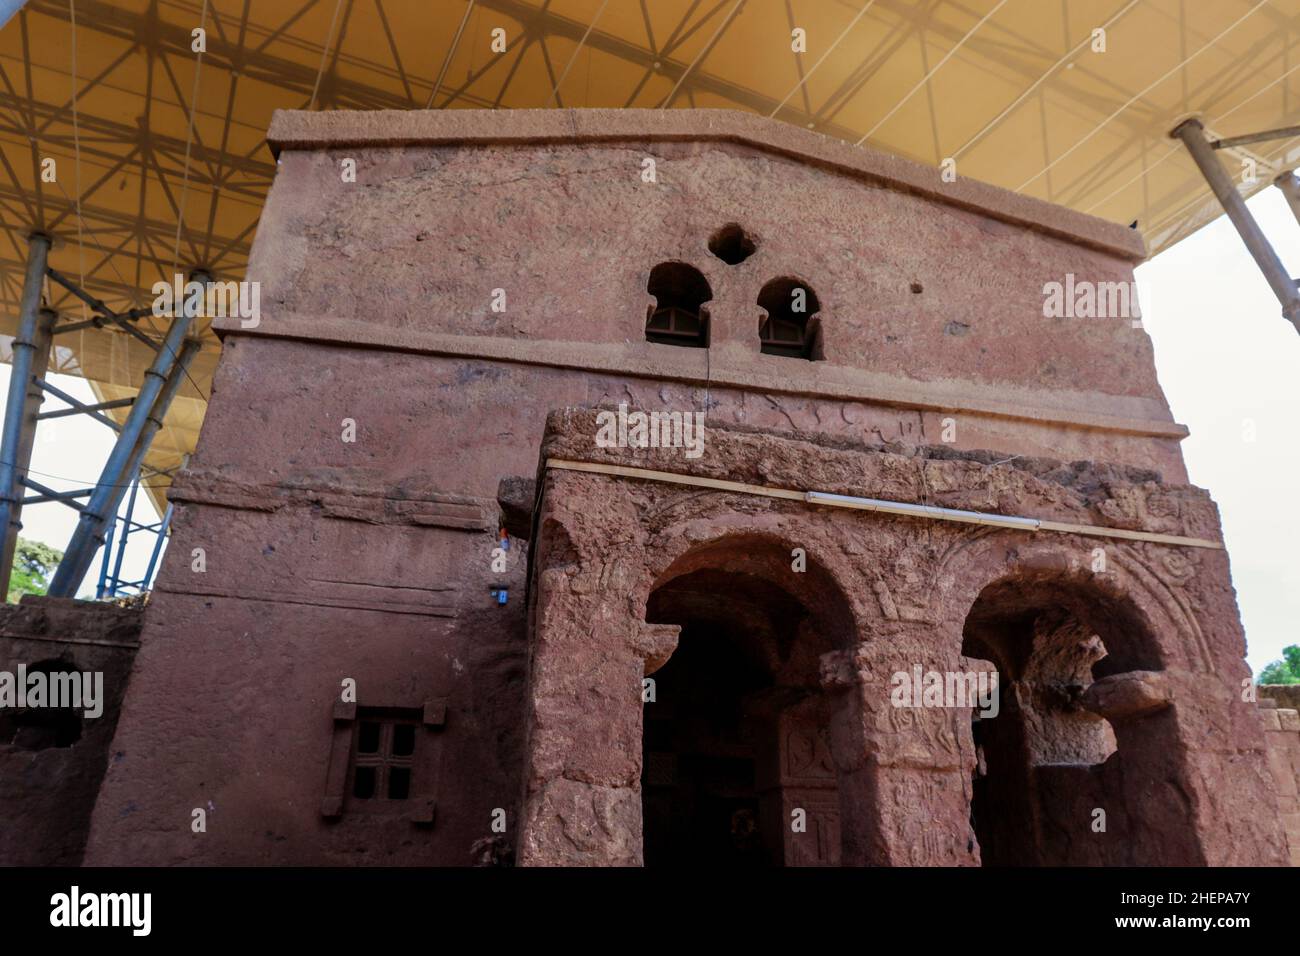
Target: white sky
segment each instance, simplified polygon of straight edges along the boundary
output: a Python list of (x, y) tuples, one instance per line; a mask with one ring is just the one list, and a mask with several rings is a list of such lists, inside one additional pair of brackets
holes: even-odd
[[(1192, 483), (1208, 489), (1219, 506), (1249, 648), (1248, 659), (1254, 671), (1280, 657), (1283, 646), (1300, 642), (1300, 567), (1290, 547), (1300, 540), (1300, 510), (1292, 496), (1300, 479), (1300, 453), (1296, 432), (1300, 410), (1300, 336), (1280, 315), (1279, 305), (1227, 219), (1222, 218), (1138, 269), (1145, 326), (1154, 343), (1159, 378), (1176, 420), (1189, 426), (1192, 434), (1182, 445)], [(97, 422), (78, 416), (45, 422), (39, 427), (32, 468), (38, 480), (59, 490), (93, 486), (112, 445), (113, 433)], [(1269, 187), (1250, 201), (1250, 207), (1293, 275), (1300, 276), (1300, 228), (1278, 191)], [(51, 502), (24, 510), (24, 536), (64, 549), (78, 520), (75, 511)], [(123, 569), (125, 578), (141, 578), (153, 544), (152, 535), (132, 535)], [(77, 378), (52, 375), (52, 382), (85, 402), (93, 401), (89, 385)], [(102, 561), (102, 550), (78, 594), (93, 597)], [(158, 518), (144, 494), (137, 498), (137, 521), (148, 524)], [(7, 393), (10, 367), (0, 364), (0, 403)], [(46, 410), (63, 406), (49, 397)]]
[[(1176, 420), (1190, 427), (1191, 435), (1181, 444), (1192, 483), (1207, 489), (1218, 503), (1248, 645), (1248, 660), (1256, 674), (1265, 663), (1280, 658), (1282, 647), (1300, 642), (1300, 568), (1290, 547), (1300, 540), (1300, 508), (1292, 496), (1300, 479), (1300, 453), (1296, 432), (1300, 410), (1300, 334), (1281, 316), (1279, 304), (1226, 216), (1221, 218), (1137, 269), (1145, 325), (1153, 341), (1158, 375)], [(1300, 228), (1277, 188), (1268, 187), (1249, 201), (1249, 208), (1293, 276), (1300, 276)], [(1247, 441), (1252, 422), (1255, 440)]]

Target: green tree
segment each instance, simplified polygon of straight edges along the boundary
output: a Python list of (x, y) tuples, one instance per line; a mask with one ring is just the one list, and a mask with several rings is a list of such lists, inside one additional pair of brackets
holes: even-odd
[(1283, 659), (1269, 663), (1261, 670), (1258, 683), (1263, 684), (1300, 684), (1300, 645), (1293, 645), (1283, 648)]
[(40, 542), (30, 541), (20, 536), (17, 541), (13, 567), (7, 593), (7, 601), (16, 603), (23, 594), (42, 595), (46, 593), (52, 573), (64, 556), (62, 552)]

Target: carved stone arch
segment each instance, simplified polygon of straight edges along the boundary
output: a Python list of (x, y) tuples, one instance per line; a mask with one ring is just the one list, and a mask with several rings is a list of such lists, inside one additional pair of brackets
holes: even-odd
[[(1067, 841), (1056, 861), (1109, 864), (1206, 863), (1216, 865), (1282, 858), (1280, 830), (1267, 810), (1274, 805), (1257, 711), (1241, 694), (1244, 646), (1224, 551), (982, 527), (822, 507), (791, 491), (813, 474), (832, 493), (907, 497), (908, 460), (818, 447), (718, 425), (700, 462), (682, 460), (671, 450), (637, 455), (590, 452), (591, 418), (575, 413), (553, 425), (548, 457), (589, 466), (550, 469), (538, 519), (555, 515), (579, 552), (579, 571), (533, 575), (539, 611), (532, 631), (528, 763), (519, 859), (525, 863), (641, 863), (643, 745), (647, 738), (639, 684), (661, 664), (672, 668), (679, 627), (649, 612), (650, 595), (720, 540), (735, 551), (732, 570), (761, 570), (762, 552), (786, 562), (789, 548), (804, 546), (813, 572), (825, 565), (850, 608), (852, 641), (819, 657), (818, 685), (801, 699), (833, 701), (829, 747), (799, 743), (795, 769), (834, 765), (841, 810), (842, 862), (860, 865), (971, 865), (982, 861), (971, 816), (978, 757), (971, 716), (1001, 719), (981, 703), (894, 699), (900, 673), (921, 687), (932, 677), (987, 675), (988, 655), (962, 652), (966, 619), (989, 585), (1034, 583), (1008, 606), (992, 591), (979, 625), (1012, 627), (1011, 640), (1048, 650), (1030, 675), (1068, 705), (1069, 714), (1110, 724), (1117, 749), (1101, 753), (1055, 737), (1033, 751), (1059, 813), (1037, 817)], [(1202, 502), (1176, 526), (1152, 511), (1116, 512), (1077, 468), (1061, 470), (1058, 483), (1013, 469), (988, 487), (970, 464), (930, 458), (927, 484), (946, 505), (1101, 521), (1138, 531), (1218, 536), (1211, 509)], [(1114, 618), (1101, 635), (1114, 668), (1096, 668), (1089, 599)], [(1089, 562), (1097, 545), (1105, 548), (1107, 570), (1095, 574)], [(1106, 811), (1106, 827), (1093, 831), (1095, 810)], [(1026, 612), (1013, 621), (1005, 606)]]
[(1160, 670), (1183, 660), (1181, 639), (1189, 632), (1200, 633), (1199, 625), (1182, 604), (1173, 599), (1168, 586), (1135, 558), (1129, 547), (1110, 547), (1106, 572), (1091, 572), (1089, 561), (1095, 539), (1076, 537), (1029, 537), (1023, 532), (999, 529), (979, 529), (965, 534), (941, 556), (930, 590), (930, 605), (936, 609), (941, 641), (950, 652), (957, 653), (965, 620), (981, 593), (1001, 580), (1030, 576), (1056, 580), (1075, 587), (1088, 588), (1130, 604), (1153, 643), (1143, 669)]
[[(808, 547), (812, 535), (802, 535), (792, 528), (737, 529), (703, 540), (683, 534), (681, 527), (670, 527), (656, 537), (645, 552), (648, 583), (640, 597), (642, 607), (652, 591), (664, 586), (675, 577), (690, 572), (693, 566), (705, 564), (721, 552), (732, 551), (736, 567), (806, 597), (818, 616), (826, 619), (840, 637), (842, 647), (849, 647), (859, 642), (866, 631), (869, 603), (853, 598), (863, 590), (853, 586), (858, 575), (856, 565), (838, 548), (820, 539), (815, 547)], [(803, 549), (806, 571), (798, 572), (792, 568), (795, 548)]]
[[(973, 725), (978, 755), (972, 813), (985, 861), (1000, 864), (1150, 865), (1206, 863), (1200, 828), (1190, 818), (1208, 804), (1207, 782), (1189, 756), (1217, 722), (1197, 682), (1204, 672), (1204, 658), (1195, 640), (1187, 647), (1195, 622), (1150, 564), (1125, 543), (1108, 547), (1105, 571), (1093, 571), (1091, 538), (1029, 538), (1015, 531), (995, 531), (964, 542), (944, 555), (932, 594), (940, 606), (941, 640), (950, 648), (961, 638), (964, 656), (994, 660), (1000, 671), (1001, 712)], [(1007, 813), (1016, 818), (1015, 824), (997, 822)]]
[[(858, 645), (857, 619), (835, 573), (842, 566), (816, 547), (792, 567), (792, 554), (803, 522), (794, 521), (781, 528), (726, 530), (710, 538), (670, 532), (644, 556), (655, 577), (645, 601), (647, 625), (680, 627), (676, 651), (655, 676), (659, 698), (644, 705), (644, 775), (642, 784), (645, 863), (673, 863), (697, 857), (791, 865), (837, 865), (842, 860), (842, 810), (838, 768), (853, 761), (834, 752), (842, 739), (831, 733), (835, 711), (848, 705), (841, 695), (828, 695), (821, 686), (821, 657)], [(730, 840), (719, 832), (716, 807), (733, 815)]]
[(1110, 564), (1128, 573), (1131, 590), (1144, 592), (1162, 608), (1169, 632), (1185, 635), (1189, 640), (1179, 642), (1168, 649), (1170, 659), (1185, 649), (1189, 655), (1185, 663), (1192, 671), (1210, 671), (1215, 669), (1208, 639), (1200, 621), (1184, 589), (1186, 574), (1171, 575), (1167, 570), (1163, 573), (1150, 558), (1149, 549), (1158, 549), (1168, 559), (1188, 549), (1173, 549), (1158, 545), (1143, 545), (1120, 541), (1111, 553)]

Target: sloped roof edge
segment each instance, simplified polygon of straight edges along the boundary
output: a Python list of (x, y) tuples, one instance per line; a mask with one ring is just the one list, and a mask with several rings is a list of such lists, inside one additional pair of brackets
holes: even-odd
[(943, 182), (938, 168), (866, 147), (857, 147), (780, 121), (740, 111), (709, 109), (596, 109), (456, 110), (306, 111), (275, 110), (266, 137), (277, 158), (281, 151), (365, 147), (626, 142), (723, 142), (736, 143), (863, 178), (1098, 250), (1137, 263), (1146, 258), (1146, 243), (1136, 230), (983, 182), (959, 176), (954, 182)]

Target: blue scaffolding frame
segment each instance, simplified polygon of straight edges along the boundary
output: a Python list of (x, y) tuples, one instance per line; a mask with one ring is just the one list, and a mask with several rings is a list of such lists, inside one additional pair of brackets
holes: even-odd
[[(80, 513), (78, 525), (48, 588), (50, 596), (74, 597), (102, 545), (104, 552), (96, 598), (113, 598), (132, 588), (141, 593), (149, 588), (173, 517), (170, 503), (160, 521), (145, 525), (133, 519), (142, 473), (162, 474), (144, 467), (143, 460), (201, 344), (186, 337), (194, 317), (183, 310), (173, 318), (162, 342), (154, 340), (132, 324), (153, 311), (147, 308), (118, 314), (47, 264), (51, 238), (38, 232), (30, 236), (18, 331), (13, 341), (12, 369), (0, 440), (0, 579), (8, 587), (24, 506), (58, 501)], [(114, 325), (146, 344), (156, 354), (135, 397), (90, 405), (83, 403), (45, 380), (54, 337), (63, 333)], [(94, 487), (58, 492), (31, 477), (30, 462), (39, 421), (76, 414), (85, 414), (116, 432), (118, 437)], [(59, 323), (57, 312), (41, 305), (42, 288), (46, 278), (61, 285), (90, 307), (93, 317), (83, 321)], [(120, 576), (126, 548), (132, 530), (156, 535), (147, 571), (141, 580), (127, 581)], [(47, 393), (64, 402), (69, 407), (43, 413), (40, 409)], [(131, 408), (121, 425), (103, 413), (108, 409)], [(205, 285), (213, 281), (208, 273), (195, 269), (190, 278)], [(116, 559), (112, 561), (113, 543), (119, 521), (123, 524)], [(130, 493), (125, 517), (118, 513), (128, 487)]]

